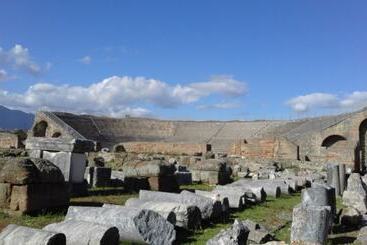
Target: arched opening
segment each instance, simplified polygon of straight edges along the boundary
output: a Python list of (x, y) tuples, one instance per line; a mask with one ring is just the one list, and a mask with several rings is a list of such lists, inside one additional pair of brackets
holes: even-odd
[(53, 132), (52, 138), (57, 138), (61, 137), (61, 133), (59, 132), (55, 132), (54, 134)]
[(345, 141), (346, 139), (346, 138), (340, 135), (331, 135), (324, 139), (321, 146), (324, 147), (329, 148), (335, 144), (340, 141)]
[(46, 131), (48, 126), (47, 122), (43, 121), (41, 121), (37, 123), (33, 128), (33, 136), (36, 137), (45, 137), (46, 135)]
[(360, 154), (360, 159), (362, 170), (364, 171), (366, 170), (367, 160), (367, 144), (366, 140), (367, 136), (367, 119), (366, 119), (360, 124), (359, 131), (359, 140)]

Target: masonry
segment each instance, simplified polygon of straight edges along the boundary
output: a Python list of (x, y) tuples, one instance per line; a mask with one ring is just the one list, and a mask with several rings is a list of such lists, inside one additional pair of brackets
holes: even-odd
[(140, 118), (113, 118), (84, 115), (77, 115), (60, 112), (46, 112), (42, 111), (37, 113), (33, 126), (29, 133), (33, 137), (58, 137), (70, 139), (88, 139), (96, 142), (100, 149), (106, 148), (111, 151), (125, 148), (125, 150), (158, 153), (164, 152), (191, 155), (199, 149), (204, 152), (210, 150), (215, 153), (231, 154), (247, 158), (283, 159), (319, 162), (323, 163), (336, 161), (347, 164), (357, 170), (366, 168), (367, 162), (367, 107), (359, 111), (332, 116), (328, 116), (289, 121), (285, 120), (231, 121), (174, 121)]
[(16, 148), (20, 148), (23, 147), (20, 136), (15, 133), (9, 132), (0, 132), (0, 149)]

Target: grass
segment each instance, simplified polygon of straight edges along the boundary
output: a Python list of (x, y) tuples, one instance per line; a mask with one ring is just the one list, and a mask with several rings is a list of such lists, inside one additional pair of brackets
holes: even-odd
[(225, 224), (212, 224), (206, 227), (201, 231), (194, 232), (190, 234), (186, 234), (182, 237), (179, 237), (183, 244), (193, 244), (197, 245), (202, 244), (206, 244), (207, 240), (213, 237), (223, 229), (228, 228), (233, 223), (234, 219), (239, 219), (241, 220), (250, 219), (259, 223), (265, 226), (270, 230), (274, 232), (275, 238), (281, 240), (289, 242), (290, 236), (290, 232), (291, 216), (293, 208), (296, 205), (300, 202), (300, 194), (294, 194), (296, 195), (284, 196), (278, 199), (270, 198), (265, 202), (258, 205), (249, 207), (241, 211), (235, 212), (231, 214), (230, 222)]
[[(278, 199), (270, 198), (265, 202), (255, 206), (251, 206), (241, 211), (233, 212), (228, 223), (224, 223), (208, 224), (204, 225), (203, 230), (192, 232), (186, 232), (181, 230), (177, 232), (177, 239), (180, 244), (193, 244), (197, 245), (206, 244), (207, 240), (213, 237), (223, 229), (228, 228), (236, 218), (241, 220), (250, 219), (265, 226), (270, 230), (277, 240), (289, 242), (290, 234), (291, 218), (293, 207), (300, 202), (300, 193), (292, 195), (285, 195)], [(127, 199), (138, 196), (137, 194), (131, 193), (127, 193), (121, 188), (97, 188), (90, 190), (90, 196), (71, 198), (71, 205), (85, 205), (100, 206), (104, 203), (123, 205)], [(9, 224), (17, 224), (37, 228), (41, 228), (48, 224), (63, 221), (66, 210), (62, 210), (58, 212), (48, 213), (42, 213), (36, 216), (24, 215), (26, 216), (11, 216), (0, 211), (0, 230)], [(189, 185), (181, 186), (181, 189), (193, 190), (196, 189), (211, 191), (213, 186), (202, 184)], [(355, 237), (355, 232), (348, 234), (340, 234), (330, 237), (328, 244), (337, 244), (341, 237), (346, 236)], [(338, 209), (343, 208), (341, 198), (337, 198), (337, 205)], [(132, 244), (126, 242), (120, 244)]]

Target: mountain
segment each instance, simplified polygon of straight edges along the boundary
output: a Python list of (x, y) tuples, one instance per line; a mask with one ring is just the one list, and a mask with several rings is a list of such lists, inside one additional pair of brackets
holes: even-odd
[(0, 129), (7, 130), (18, 129), (22, 129), (27, 130), (31, 128), (34, 119), (34, 115), (32, 114), (17, 110), (12, 110), (0, 105)]

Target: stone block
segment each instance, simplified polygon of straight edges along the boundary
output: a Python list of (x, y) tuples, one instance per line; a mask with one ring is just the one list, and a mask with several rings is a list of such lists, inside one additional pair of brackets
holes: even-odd
[(0, 183), (0, 208), (9, 208), (11, 198), (11, 188), (12, 188), (11, 184), (7, 183)]
[(38, 245), (42, 244), (53, 245), (66, 245), (66, 238), (64, 234), (40, 230), (27, 227), (11, 224), (4, 228), (0, 234), (0, 245)]
[(53, 152), (43, 151), (43, 158), (50, 161), (60, 168), (64, 176), (65, 181), (72, 183), (80, 183), (84, 181), (84, 176), (86, 165), (86, 161), (87, 159), (85, 153), (59, 152)]
[(62, 222), (50, 224), (43, 228), (43, 230), (51, 232), (60, 233), (64, 234), (66, 237), (66, 243), (69, 245), (119, 245), (119, 232), (117, 228), (113, 226), (109, 225), (103, 225), (95, 223), (89, 222), (80, 221), (72, 220), (67, 220)]
[(157, 176), (149, 177), (148, 179), (150, 190), (161, 191), (172, 192), (176, 192), (179, 190), (179, 186), (174, 175), (169, 175), (171, 176)]
[(10, 209), (22, 213), (29, 213), (35, 211), (39, 211), (45, 209), (64, 207), (69, 204), (69, 195), (66, 184), (28, 184), (30, 185), (13, 186), (11, 194)]
[(321, 245), (326, 243), (327, 236), (330, 228), (331, 210), (330, 206), (311, 206), (297, 205), (293, 210), (293, 219), (291, 229), (291, 244), (317, 244)]

